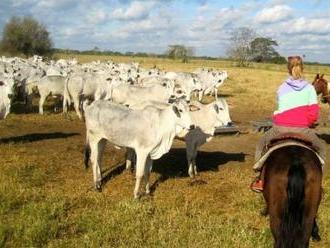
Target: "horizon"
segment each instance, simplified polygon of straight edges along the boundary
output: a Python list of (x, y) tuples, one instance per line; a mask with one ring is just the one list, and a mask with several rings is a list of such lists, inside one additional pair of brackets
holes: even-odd
[(95, 47), (109, 51), (163, 54), (170, 44), (180, 44), (194, 48), (196, 57), (210, 57), (214, 58), (225, 57), (231, 31), (238, 27), (250, 27), (263, 37), (269, 37), (277, 41), (279, 45), (276, 49), (282, 56), (286, 57), (290, 55), (305, 55), (304, 61), (309, 62), (330, 63), (330, 2), (323, 0), (307, 0), (302, 3), (295, 0), (271, 0), (263, 1), (259, 0), (237, 1), (230, 3), (226, 1), (204, 0), (172, 0), (168, 1), (154, 0), (133, 0), (97, 0), (92, 2), (85, 0), (5, 0), (0, 3), (0, 29), (2, 30), (7, 21), (13, 16), (32, 16), (45, 25), (54, 43), (54, 47), (61, 49), (82, 50), (91, 50)]

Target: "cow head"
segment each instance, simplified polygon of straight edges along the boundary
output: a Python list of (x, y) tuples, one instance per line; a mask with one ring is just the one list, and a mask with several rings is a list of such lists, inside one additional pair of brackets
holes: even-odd
[(189, 108), (185, 101), (180, 100), (176, 100), (171, 107), (173, 112), (174, 112), (176, 119), (176, 133), (179, 133), (183, 131), (184, 130), (188, 130), (192, 128), (192, 121), (189, 112)]
[(227, 103), (225, 99), (221, 98), (216, 101), (212, 103), (214, 111), (215, 111), (217, 122), (215, 127), (231, 125), (232, 122), (229, 113), (229, 108)]

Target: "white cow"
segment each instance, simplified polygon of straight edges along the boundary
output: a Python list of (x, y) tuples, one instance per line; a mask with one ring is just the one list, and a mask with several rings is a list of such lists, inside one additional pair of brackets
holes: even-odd
[(9, 114), (10, 110), (11, 99), (13, 95), (12, 85), (11, 85), (13, 82), (8, 83), (3, 81), (0, 81), (0, 120), (4, 119)]
[(44, 76), (37, 82), (37, 86), (39, 94), (40, 94), (39, 105), (39, 113), (43, 115), (43, 105), (46, 99), (49, 95), (62, 97), (64, 92), (66, 77), (60, 76)]
[(138, 199), (140, 185), (143, 177), (146, 184), (146, 194), (150, 192), (149, 180), (152, 164), (152, 160), (160, 158), (164, 154), (168, 152), (178, 129), (189, 129), (191, 125), (191, 119), (188, 113), (188, 106), (182, 102), (178, 102), (164, 109), (160, 109), (154, 106), (148, 106), (141, 110), (132, 110), (121, 105), (102, 100), (98, 100), (88, 106), (84, 105), (86, 124), (86, 136), (85, 165), (88, 166), (88, 160), (91, 159), (93, 170), (95, 188), (101, 191), (101, 161), (104, 148), (107, 140), (117, 146), (123, 147), (127, 147), (134, 150), (137, 156), (136, 171), (136, 182), (134, 192), (134, 197)]
[(214, 94), (215, 95), (215, 99), (217, 99), (218, 91), (218, 87), (220, 87), (224, 82), (227, 79), (228, 75), (226, 71), (218, 72), (217, 71), (201, 70), (197, 75), (202, 86), (202, 90), (199, 95), (199, 99), (201, 99), (203, 95), (210, 94)]
[(191, 108), (196, 111), (190, 111), (192, 122), (195, 128), (185, 135), (186, 149), (188, 165), (189, 166), (188, 173), (190, 177), (194, 177), (197, 173), (197, 169), (196, 160), (199, 147), (205, 143), (211, 141), (214, 135), (216, 128), (223, 126), (232, 125), (232, 122), (229, 113), (229, 108), (227, 103), (224, 98), (219, 98), (218, 100), (206, 105), (196, 102), (192, 103)]
[[(189, 169), (188, 170), (188, 174), (193, 178), (197, 173), (197, 169), (196, 160), (199, 147), (205, 143), (211, 141), (214, 135), (216, 128), (223, 126), (232, 125), (232, 122), (229, 113), (229, 108), (227, 103), (224, 98), (219, 98), (218, 100), (208, 104), (203, 104), (196, 101), (192, 102), (189, 106), (189, 113), (191, 117), (194, 128), (187, 132), (187, 130), (177, 131), (177, 138), (185, 140), (186, 144), (186, 150)], [(149, 105), (155, 106), (158, 108), (165, 109), (170, 105), (167, 103), (163, 103), (155, 101), (145, 101), (138, 104), (130, 106), (131, 109), (142, 109)], [(132, 150), (128, 150), (127, 154), (126, 165), (126, 169), (131, 169), (132, 161), (134, 158), (134, 154)]]
[(129, 106), (138, 104), (142, 101), (152, 101), (167, 102), (171, 99), (184, 97), (182, 94), (176, 95), (176, 93), (173, 86), (167, 85), (164, 86), (159, 84), (155, 84), (148, 87), (144, 87), (132, 85), (122, 84), (112, 89), (111, 98), (112, 102), (118, 103)]

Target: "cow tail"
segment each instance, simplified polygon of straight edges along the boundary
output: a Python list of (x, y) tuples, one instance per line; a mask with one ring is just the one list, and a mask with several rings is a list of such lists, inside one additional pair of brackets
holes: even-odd
[(89, 165), (89, 163), (91, 152), (89, 141), (88, 134), (88, 130), (86, 133), (86, 141), (84, 151), (84, 161), (85, 169), (88, 169)]

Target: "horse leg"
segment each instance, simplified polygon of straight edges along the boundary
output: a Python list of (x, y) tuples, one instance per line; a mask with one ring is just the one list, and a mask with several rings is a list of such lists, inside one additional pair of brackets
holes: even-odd
[(281, 247), (281, 224), (283, 220), (282, 218), (283, 214), (283, 208), (285, 204), (286, 198), (287, 200), (286, 193), (286, 188), (287, 184), (283, 178), (287, 176), (281, 173), (277, 173), (274, 166), (269, 167), (266, 165), (263, 170), (264, 170), (265, 183), (263, 193), (266, 203), (266, 208), (269, 215), (271, 231), (274, 239), (274, 247)]
[(316, 221), (316, 217), (322, 196), (322, 187), (321, 189), (322, 174), (320, 170), (316, 165), (307, 166), (306, 170), (310, 176), (314, 180), (308, 180), (306, 184), (305, 191), (305, 203), (306, 207), (305, 216), (305, 239), (307, 244), (312, 236), (312, 241), (320, 241), (321, 239), (319, 233), (319, 229)]

